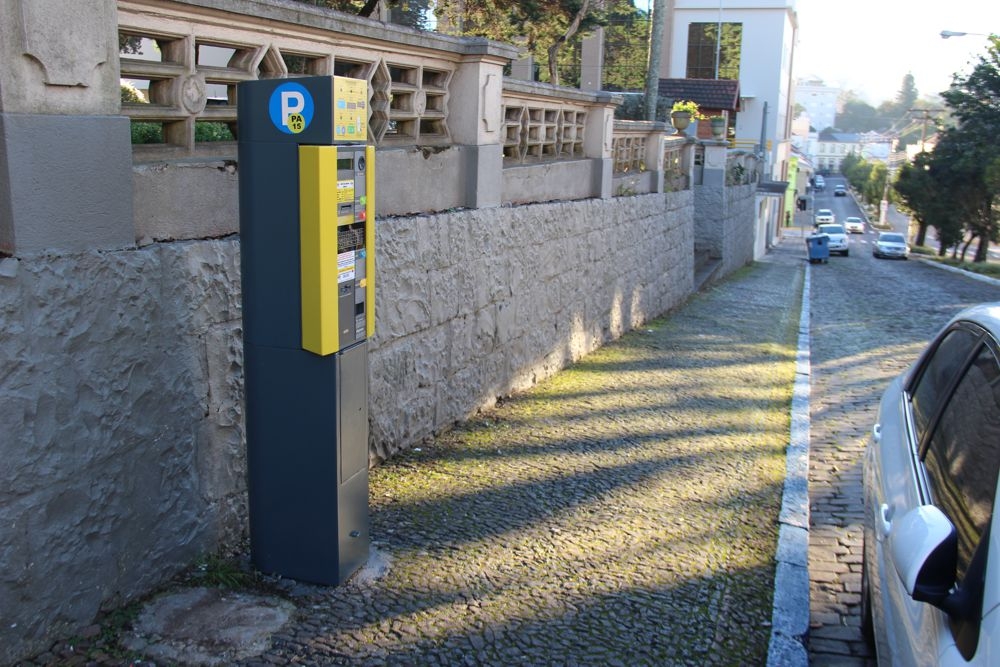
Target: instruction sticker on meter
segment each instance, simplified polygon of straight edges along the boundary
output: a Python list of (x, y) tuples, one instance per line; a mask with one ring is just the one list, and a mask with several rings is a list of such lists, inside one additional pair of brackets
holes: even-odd
[(337, 180), (337, 199), (338, 203), (343, 202), (350, 202), (354, 200), (355, 182), (353, 179), (348, 180)]
[(349, 252), (339, 253), (337, 257), (338, 259), (338, 284), (353, 280), (355, 279), (356, 254), (354, 250)]
[(367, 80), (336, 76), (334, 80), (334, 127), (337, 140), (366, 141), (367, 137), (367, 107), (368, 89)]

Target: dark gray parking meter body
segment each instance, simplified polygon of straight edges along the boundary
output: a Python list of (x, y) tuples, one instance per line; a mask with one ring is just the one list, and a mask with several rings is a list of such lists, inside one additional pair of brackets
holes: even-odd
[(251, 559), (259, 570), (313, 583), (340, 584), (367, 560), (369, 551), (368, 502), (368, 376), (367, 341), (373, 326), (374, 207), (371, 146), (335, 144), (346, 135), (335, 119), (334, 76), (241, 82), (238, 93), (239, 185), (246, 424)]

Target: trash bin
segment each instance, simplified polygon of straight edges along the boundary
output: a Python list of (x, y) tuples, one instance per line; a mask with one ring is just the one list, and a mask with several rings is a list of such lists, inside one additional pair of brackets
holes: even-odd
[(805, 238), (808, 251), (808, 258), (810, 263), (821, 262), (826, 262), (829, 258), (829, 235), (825, 234), (813, 234)]

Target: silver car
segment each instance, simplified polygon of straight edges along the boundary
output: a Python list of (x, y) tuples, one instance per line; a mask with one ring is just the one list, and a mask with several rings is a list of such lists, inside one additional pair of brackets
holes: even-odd
[(875, 258), (896, 258), (907, 259), (909, 254), (909, 247), (903, 234), (892, 232), (881, 232), (872, 247), (872, 253)]
[(1000, 302), (967, 309), (951, 320), (906, 373), (893, 381), (883, 395), (863, 462), (865, 516), (862, 576), (862, 628), (874, 644), (880, 665), (944, 665), (983, 666), (1000, 664), (1000, 525), (994, 534), (991, 525), (1000, 518), (996, 501), (1000, 448)]

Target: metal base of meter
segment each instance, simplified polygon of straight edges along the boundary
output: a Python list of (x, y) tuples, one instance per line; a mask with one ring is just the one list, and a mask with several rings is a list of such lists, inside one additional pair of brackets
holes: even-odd
[(260, 571), (313, 583), (335, 585), (343, 582), (367, 561), (369, 553), (368, 478), (368, 369), (367, 342), (362, 342), (324, 358), (303, 350), (245, 345), (248, 479), (251, 555), (254, 564)]

